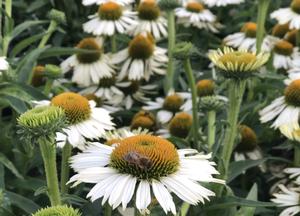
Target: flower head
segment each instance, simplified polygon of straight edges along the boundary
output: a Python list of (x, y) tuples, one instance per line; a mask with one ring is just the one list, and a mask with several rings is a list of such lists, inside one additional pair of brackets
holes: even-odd
[[(72, 177), (70, 182), (80, 183), (81, 182), (96, 183), (87, 196), (93, 201), (99, 198), (103, 197), (102, 204), (108, 201), (109, 205), (116, 209), (121, 203), (124, 210), (135, 195), (135, 207), (142, 212), (148, 211), (147, 209), (151, 202), (151, 190), (166, 214), (170, 211), (175, 215), (176, 209), (171, 193), (172, 192), (189, 204), (196, 205), (200, 202), (202, 202), (210, 196), (214, 196), (213, 192), (200, 185), (200, 182), (211, 182), (224, 183), (224, 181), (213, 178), (213, 174), (219, 173), (213, 167), (214, 163), (209, 161), (210, 155), (203, 155), (192, 149), (176, 150), (175, 146), (170, 142), (162, 138), (150, 135), (138, 135), (118, 140), (116, 145), (110, 146), (94, 143), (84, 152), (71, 158), (71, 165), (78, 174)], [(200, 168), (203, 172), (196, 172)]]
[(143, 34), (142, 34), (135, 36), (130, 42), (128, 51), (130, 56), (135, 59), (146, 59), (150, 58), (153, 54), (154, 50), (154, 45), (155, 45), (153, 37), (149, 34), (146, 35), (148, 36), (144, 36)]
[(271, 18), (275, 18), (279, 23), (280, 24), (286, 24), (288, 23), (290, 29), (300, 29), (300, 1), (298, 0), (292, 0), (290, 7), (285, 8), (281, 8), (271, 13)]
[(57, 107), (53, 107), (44, 106), (40, 107), (37, 107), (27, 111), (20, 116), (17, 121), (20, 127), (20, 132), (25, 138), (29, 138), (48, 137), (54, 136), (56, 132), (61, 131), (65, 124), (66, 117), (63, 109)]
[(279, 38), (283, 38), (289, 30), (289, 25), (287, 24), (277, 24), (273, 27), (272, 31), (272, 35)]
[(146, 129), (151, 131), (155, 130), (156, 126), (156, 119), (154, 115), (151, 112), (143, 110), (134, 115), (134, 116), (131, 122), (131, 129), (137, 129), (139, 128)]
[(142, 0), (139, 5), (137, 10), (138, 12), (138, 17), (143, 20), (157, 20), (160, 15), (160, 11), (159, 7), (156, 2), (155, 0)]
[(213, 80), (206, 79), (198, 81), (196, 88), (197, 86), (197, 93), (199, 97), (211, 96), (214, 95), (215, 85), (214, 81)]
[(67, 73), (69, 71), (73, 71), (72, 81), (76, 83), (81, 87), (86, 87), (92, 84), (98, 84), (100, 79), (104, 77), (112, 77), (115, 73), (115, 66), (111, 63), (108, 55), (104, 54), (103, 45), (103, 40), (100, 38), (96, 38), (88, 37), (90, 38), (85, 38), (80, 41), (76, 47), (76, 48), (81, 49), (77, 54), (73, 55), (65, 60), (65, 61), (61, 63), (61, 66), (63, 73)]
[(169, 128), (170, 134), (176, 137), (185, 138), (187, 137), (189, 133), (193, 123), (193, 120), (191, 115), (187, 113), (183, 112), (179, 113), (177, 113), (170, 122), (169, 124)]
[(51, 100), (51, 105), (61, 107), (65, 112), (69, 123), (72, 124), (76, 124), (86, 120), (90, 118), (91, 113), (91, 109), (89, 103), (89, 101), (84, 97), (78, 94), (71, 92), (67, 92), (56, 96)]
[(257, 146), (258, 144), (258, 142), (256, 134), (251, 128), (245, 125), (240, 125), (239, 128), (240, 136), (240, 140), (239, 144), (236, 147), (236, 151), (241, 152), (253, 151)]
[(31, 83), (34, 87), (38, 87), (44, 85), (46, 83), (45, 74), (45, 67), (43, 66), (37, 65), (39, 66), (34, 67), (33, 70), (33, 74), (32, 78)]
[(162, 38), (167, 37), (168, 33), (167, 28), (167, 21), (162, 15), (159, 7), (156, 1), (157, 0), (141, 0), (137, 8), (137, 15), (138, 19), (137, 21), (128, 32), (131, 35), (135, 35), (133, 36), (146, 32), (152, 34), (155, 39), (159, 39)]
[(81, 216), (81, 213), (76, 209), (71, 208), (73, 207), (63, 206), (56, 206), (52, 207), (49, 207), (42, 209), (37, 212), (31, 215), (34, 216)]
[(104, 3), (99, 6), (97, 14), (89, 16), (90, 20), (82, 25), (85, 32), (98, 36), (106, 35), (111, 36), (117, 33), (123, 34), (129, 30), (132, 26), (136, 24), (136, 12), (131, 12), (128, 8), (121, 5), (116, 1), (109, 1)]
[(219, 68), (225, 77), (237, 79), (243, 79), (249, 77), (263, 65), (267, 62), (269, 58), (269, 54), (263, 53), (255, 54), (257, 53), (248, 52), (243, 50), (235, 51), (230, 48), (226, 47), (222, 50), (214, 51), (209, 54), (210, 60)]

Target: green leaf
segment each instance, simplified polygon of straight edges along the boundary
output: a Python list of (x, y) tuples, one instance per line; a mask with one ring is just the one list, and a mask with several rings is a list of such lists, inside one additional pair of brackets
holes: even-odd
[(33, 69), (36, 64), (36, 62), (38, 58), (48, 47), (43, 47), (45, 48), (39, 48), (32, 51), (27, 55), (26, 55), (20, 63), (17, 69), (18, 79), (18, 81), (25, 83), (27, 83), (31, 80), (32, 72)]
[(16, 206), (25, 211), (26, 213), (31, 214), (35, 212), (39, 209), (40, 209), (40, 206), (36, 204), (36, 203), (29, 199), (18, 194), (11, 192), (7, 191), (5, 192), (7, 196), (10, 200), (11, 204)]
[(46, 185), (46, 182), (43, 180), (36, 178), (30, 177), (25, 178), (27, 179), (15, 179), (10, 182), (10, 184), (15, 186), (17, 188), (31, 191), (35, 191), (42, 187)]
[(17, 177), (23, 179), (22, 175), (19, 172), (14, 165), (4, 154), (0, 152), (0, 163), (1, 163), (8, 169)]
[(27, 111), (28, 107), (26, 106), (25, 102), (15, 97), (7, 95), (2, 95), (1, 98), (7, 101), (7, 102), (17, 113), (21, 114)]
[(20, 35), (23, 31), (27, 30), (31, 27), (33, 27), (33, 26), (42, 24), (49, 23), (49, 21), (39, 20), (36, 20), (32, 21), (26, 21), (20, 24), (13, 29), (12, 33), (11, 40)]
[(71, 48), (55, 47), (50, 47), (52, 48), (48, 48), (45, 52), (44, 51), (41, 55), (39, 59), (43, 59), (45, 58), (61, 56), (72, 55), (78, 53), (95, 53), (95, 51), (82, 49), (75, 48)]
[(210, 209), (208, 210), (215, 209), (228, 208), (234, 206), (239, 206), (258, 207), (274, 207), (277, 205), (274, 203), (249, 200), (243, 198), (233, 196), (229, 196), (225, 197), (217, 198), (213, 201), (207, 206), (206, 205), (205, 209)]
[(11, 52), (10, 56), (13, 57), (17, 56), (17, 54), (18, 54), (23, 50), (34, 43), (35, 42), (41, 39), (46, 33), (39, 33), (41, 34), (34, 35), (23, 40), (14, 46), (13, 50)]
[[(256, 208), (254, 207), (248, 207), (244, 206), (243, 208), (242, 206), (238, 212), (237, 216), (253, 216), (255, 212)], [(246, 198), (248, 200), (252, 200), (257, 201), (257, 192), (258, 194), (257, 184), (253, 184), (252, 188), (251, 189)]]
[(229, 167), (229, 173), (227, 181), (228, 184), (230, 182), (238, 176), (243, 173), (248, 169), (259, 165), (265, 162), (268, 158), (263, 158), (265, 159), (255, 160), (247, 160), (232, 162)]

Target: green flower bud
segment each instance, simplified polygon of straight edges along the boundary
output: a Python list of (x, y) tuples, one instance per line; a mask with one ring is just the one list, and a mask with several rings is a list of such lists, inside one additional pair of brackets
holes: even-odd
[(53, 206), (55, 207), (50, 207), (42, 209), (37, 212), (31, 215), (34, 216), (81, 216), (81, 213), (76, 209), (71, 208), (73, 207), (63, 206)]
[(226, 102), (225, 100), (220, 98), (221, 97), (215, 96), (204, 96), (206, 97), (201, 97), (199, 101), (200, 107), (203, 111), (213, 111), (211, 110), (217, 111), (223, 108)]
[(49, 13), (48, 15), (49, 19), (54, 21), (58, 24), (66, 24), (66, 17), (64, 12), (54, 9), (52, 9)]
[(178, 0), (160, 0), (158, 3), (159, 7), (163, 10), (167, 11), (169, 10), (173, 10), (181, 5), (179, 4)]
[(61, 68), (55, 65), (49, 64), (48, 63), (45, 67), (45, 75), (50, 78), (52, 79), (56, 79), (62, 77), (62, 72)]
[(194, 55), (195, 55), (197, 50), (195, 49), (193, 44), (189, 42), (181, 42), (176, 45), (173, 51), (173, 54), (174, 58), (181, 59), (186, 59)]
[(19, 133), (26, 138), (30, 138), (49, 137), (54, 136), (56, 132), (60, 131), (65, 125), (66, 117), (64, 112), (62, 108), (54, 106), (45, 106), (41, 107), (37, 107), (27, 111), (20, 116), (17, 120), (20, 127)]

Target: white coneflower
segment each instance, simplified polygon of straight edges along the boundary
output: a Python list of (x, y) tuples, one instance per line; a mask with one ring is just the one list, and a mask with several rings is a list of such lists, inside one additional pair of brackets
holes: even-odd
[(167, 29), (167, 21), (161, 14), (161, 12), (155, 0), (141, 0), (141, 1), (137, 9), (138, 15), (138, 17), (137, 24), (132, 27), (132, 29), (130, 29), (128, 33), (133, 35), (137, 35), (141, 33), (146, 32), (151, 33), (154, 37), (155, 39), (159, 39), (165, 37), (167, 37), (168, 34)]
[(277, 10), (272, 13), (271, 14), (271, 18), (272, 18), (276, 19), (279, 23), (280, 24), (284, 24), (289, 23), (289, 28), (292, 29), (300, 29), (300, 0), (293, 0), (288, 8), (282, 8)]
[(104, 78), (99, 79), (99, 81), (98, 85), (93, 85), (86, 88), (79, 92), (82, 94), (94, 94), (98, 97), (104, 100), (108, 100), (110, 104), (118, 105), (116, 104), (120, 104), (124, 97), (124, 93), (118, 88), (117, 84), (120, 83), (120, 79), (118, 77), (115, 76)]
[(111, 130), (113, 131), (108, 131), (104, 134), (103, 138), (105, 141), (104, 145), (108, 145), (110, 146), (118, 142), (123, 139), (134, 136), (139, 135), (143, 135), (150, 134), (148, 130), (140, 128), (131, 130), (124, 128), (119, 128), (121, 129)]
[[(223, 39), (226, 46), (228, 46), (239, 49), (242, 49), (254, 52), (256, 51), (256, 38), (257, 24), (252, 22), (248, 22), (243, 25), (243, 26), (240, 31), (240, 32), (229, 35)], [(271, 51), (272, 47), (272, 43), (274, 40), (274, 38), (268, 37), (268, 36), (264, 38), (261, 49), (264, 51)]]
[(164, 98), (160, 97), (159, 97), (155, 99), (157, 100), (153, 101), (146, 102), (146, 106), (142, 106), (144, 110), (158, 110), (157, 115), (157, 119), (160, 123), (164, 124), (169, 122), (175, 114), (179, 112), (184, 111), (186, 101), (190, 98), (190, 94), (174, 92), (175, 91), (169, 91), (168, 96)]
[(144, 85), (139, 81), (125, 81), (121, 83), (118, 83), (117, 85), (124, 94), (125, 95), (120, 105), (124, 107), (128, 110), (129, 109), (133, 106), (135, 101), (142, 103), (144, 103), (151, 100), (150, 99), (149, 97), (146, 97), (146, 94), (153, 94), (156, 92), (157, 86), (152, 84)]
[(98, 13), (89, 17), (91, 20), (84, 24), (83, 23), (83, 28), (85, 32), (98, 36), (106, 35), (111, 36), (118, 33), (122, 34), (126, 32), (133, 25), (137, 24), (136, 19), (136, 12), (133, 12), (128, 9), (124, 8), (119, 4), (113, 1), (109, 1), (99, 6)]
[[(175, 194), (181, 199), (189, 204), (196, 205), (201, 202), (203, 203), (215, 194), (200, 184), (200, 182), (208, 182), (224, 183), (224, 181), (214, 178), (213, 175), (219, 173), (214, 167), (215, 163), (209, 161), (212, 155), (203, 155), (192, 149), (177, 150), (173, 144), (162, 138), (149, 135), (137, 135), (117, 141), (114, 145), (110, 146), (97, 143), (93, 143), (82, 153), (71, 158), (71, 165), (77, 173), (70, 180), (70, 182), (80, 183), (81, 182), (97, 184), (90, 191), (87, 196), (93, 201), (102, 198), (102, 204), (107, 202), (114, 209), (121, 205), (125, 210), (130, 201), (134, 199), (136, 208), (142, 213), (149, 212), (148, 208), (152, 199), (151, 191), (166, 214), (170, 212), (175, 215), (176, 213), (176, 207), (171, 193)], [(198, 172), (200, 168), (201, 172)]]
[(281, 191), (278, 193), (273, 194), (274, 197), (276, 197), (270, 200), (278, 205), (280, 207), (285, 207), (285, 209), (281, 212), (279, 216), (292, 216), (298, 214), (300, 211), (299, 199), (300, 197), (300, 189), (298, 188), (288, 188), (282, 184), (278, 186)]
[(284, 95), (276, 99), (268, 106), (259, 112), (260, 116), (260, 122), (265, 123), (275, 119), (275, 120), (271, 126), (276, 129), (279, 128), (284, 135), (292, 139), (297, 139), (298, 135), (297, 134), (300, 127), (298, 122), (299, 118), (300, 110), (300, 97), (299, 99), (300, 91), (300, 78), (299, 74), (290, 74), (289, 79), (285, 80), (285, 84), (288, 86), (285, 88)]
[[(245, 125), (240, 125), (239, 128), (240, 136), (240, 140), (238, 144), (235, 148), (234, 157), (235, 161), (240, 161), (249, 159), (252, 160), (258, 160), (263, 158), (262, 152), (258, 145), (258, 140), (255, 132), (249, 127)], [(263, 163), (260, 167), (262, 171), (266, 171), (266, 167)]]
[(85, 49), (92, 53), (79, 53), (70, 57), (61, 63), (61, 67), (64, 73), (69, 72), (67, 71), (73, 70), (72, 81), (78, 84), (79, 86), (84, 87), (90, 86), (92, 84), (98, 84), (100, 78), (107, 77), (111, 77), (115, 72), (114, 66), (110, 63), (110, 59), (107, 55), (103, 53), (103, 42), (101, 38), (85, 38), (78, 44), (76, 48)]
[(223, 51), (220, 49), (215, 51), (211, 51), (208, 56), (214, 65), (219, 69), (223, 76), (227, 78), (242, 79), (253, 76), (254, 73), (258, 72), (258, 69), (268, 61), (270, 55), (267, 53), (263, 53), (249, 52), (246, 50), (240, 50), (236, 51), (228, 47), (224, 47)]
[(283, 40), (281, 40), (276, 42), (273, 49), (274, 53), (273, 58), (273, 64), (274, 68), (279, 69), (283, 69), (287, 70), (292, 68), (293, 66), (293, 59), (299, 57), (300, 55), (299, 51), (298, 53), (298, 48), (293, 46), (293, 44), (289, 43), (290, 42)]
[(243, 3), (245, 1), (243, 0), (204, 0), (202, 1), (210, 7), (216, 6), (218, 7), (230, 5)]
[(70, 92), (66, 92), (53, 97), (51, 101), (36, 101), (37, 106), (44, 106), (48, 105), (61, 107), (64, 111), (66, 115), (68, 123), (68, 127), (63, 129), (63, 133), (57, 133), (56, 139), (58, 147), (62, 147), (68, 142), (74, 147), (81, 149), (85, 149), (85, 138), (90, 139), (95, 139), (103, 136), (106, 131), (114, 129), (114, 124), (110, 115), (108, 111), (102, 108), (95, 107), (96, 103), (93, 101), (89, 101), (84, 97), (78, 94)]
[(130, 128), (133, 130), (140, 129), (138, 128), (144, 129), (150, 132), (155, 131), (156, 131), (157, 127), (156, 116), (155, 118), (154, 114), (148, 111), (142, 110), (139, 111), (139, 112), (134, 115), (131, 121)]
[(196, 1), (189, 1), (183, 6), (185, 7), (176, 8), (175, 11), (176, 15), (178, 18), (178, 23), (182, 24), (186, 27), (192, 26), (201, 29), (206, 29), (216, 33), (222, 26), (221, 24), (216, 22), (216, 16), (209, 10), (204, 7), (204, 5)]
[(123, 5), (128, 5), (134, 2), (134, 0), (83, 0), (82, 3), (82, 4), (86, 6), (96, 4), (100, 5), (108, 2), (115, 2), (119, 4), (125, 6)]
[(128, 80), (140, 80), (142, 79), (149, 80), (151, 75), (154, 73), (162, 75), (166, 74), (166, 69), (168, 58), (166, 54), (167, 50), (156, 46), (153, 38), (150, 34), (143, 33), (134, 37), (129, 44), (128, 48), (125, 49), (113, 55), (112, 59), (112, 63), (117, 64), (124, 62), (121, 68), (119, 76), (121, 79), (128, 78)]

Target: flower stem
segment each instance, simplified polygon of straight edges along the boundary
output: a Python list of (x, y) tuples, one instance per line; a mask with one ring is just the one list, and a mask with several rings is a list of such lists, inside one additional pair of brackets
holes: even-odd
[(2, 44), (3, 42), (3, 56), (7, 56), (8, 49), (11, 35), (10, 28), (10, 20), (12, 17), (12, 0), (6, 0), (5, 3), (5, 11), (7, 18), (5, 20), (5, 26), (3, 39)]
[(44, 137), (38, 140), (39, 142), (40, 149), (43, 159), (46, 176), (48, 192), (48, 195), (52, 206), (60, 205), (61, 203), (61, 199), (59, 189), (57, 173), (56, 158), (56, 147), (54, 143), (54, 139), (53, 138), (50, 140)]
[(214, 110), (212, 110), (208, 112), (208, 140), (207, 138), (208, 142), (208, 147), (209, 151), (212, 151), (212, 148), (215, 142), (215, 137), (216, 127), (215, 122), (216, 124), (216, 111)]
[(57, 22), (53, 20), (51, 20), (50, 24), (46, 33), (43, 37), (42, 40), (41, 40), (39, 45), (38, 48), (42, 48), (45, 47), (45, 46), (47, 43), (53, 32), (56, 30), (57, 26)]
[(110, 38), (111, 44), (111, 51), (112, 53), (116, 53), (117, 49), (116, 36), (114, 33)]
[(185, 202), (182, 204), (182, 206), (180, 211), (180, 215), (182, 216), (186, 216), (189, 210), (190, 206), (191, 205)]
[(298, 146), (300, 144), (296, 143), (299, 144), (297, 145), (294, 145), (294, 166), (296, 167), (300, 167), (300, 146)]
[(69, 178), (69, 175), (70, 171), (68, 162), (72, 152), (72, 146), (68, 143), (66, 143), (62, 150), (62, 154), (61, 169), (61, 193), (63, 194), (68, 193), (68, 189), (67, 182)]
[(107, 203), (106, 202), (104, 212), (104, 216), (111, 216), (112, 214), (112, 210), (111, 206)]
[(174, 88), (174, 59), (173, 54), (172, 52), (175, 46), (176, 37), (175, 24), (175, 17), (174, 10), (169, 10), (167, 11), (168, 25), (168, 60), (169, 58), (167, 70), (165, 93), (166, 92), (170, 91), (169, 90)]
[(229, 125), (227, 126), (223, 143), (222, 158), (224, 162), (224, 178), (226, 179), (227, 177), (229, 164), (231, 156), (234, 146), (235, 138), (236, 140), (237, 130), (238, 118), (243, 97), (245, 89), (246, 81), (244, 80), (232, 80), (229, 84), (229, 106), (227, 116), (227, 121)]
[(44, 93), (47, 97), (48, 96), (51, 90), (54, 80), (49, 78), (48, 78), (45, 85), (44, 89)]
[(198, 125), (198, 121), (197, 102), (197, 92), (196, 87), (195, 80), (192, 69), (191, 64), (189, 58), (185, 58), (183, 64), (184, 62), (184, 67), (188, 80), (189, 86), (191, 90), (192, 96), (192, 106), (193, 124), (193, 128), (194, 146), (195, 148), (200, 149), (198, 135), (199, 126)]
[(256, 41), (257, 39), (256, 46), (257, 52), (260, 52), (265, 32), (265, 23), (269, 6), (270, 2), (270, 0), (259, 0), (258, 9), (257, 26), (257, 30)]

